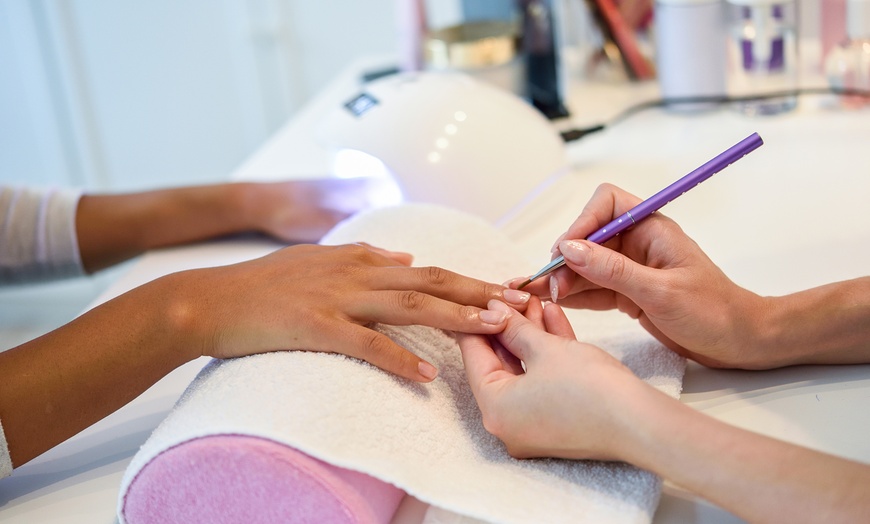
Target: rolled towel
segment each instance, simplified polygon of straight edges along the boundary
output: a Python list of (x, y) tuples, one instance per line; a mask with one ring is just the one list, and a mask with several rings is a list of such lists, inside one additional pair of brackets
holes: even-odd
[[(160, 515), (195, 514), (203, 503), (213, 505), (212, 515), (230, 515), (241, 504), (248, 512), (244, 521), (250, 522), (291, 499), (301, 507), (309, 507), (312, 500), (329, 500), (317, 471), (303, 472), (310, 477), (290, 495), (285, 491), (253, 489), (236, 496), (238, 485), (257, 485), (259, 475), (292, 476), (294, 468), (267, 467), (247, 450), (264, 440), (305, 454), (337, 468), (363, 473), (383, 484), (395, 486), (437, 507), (490, 522), (521, 523), (650, 523), (660, 494), (660, 480), (650, 473), (622, 463), (557, 460), (516, 460), (509, 456), (502, 443), (483, 429), (480, 413), (469, 388), (456, 342), (449, 333), (420, 326), (372, 326), (440, 368), (439, 378), (429, 384), (413, 383), (343, 355), (297, 351), (266, 354), (210, 363), (192, 383), (173, 410), (133, 458), (122, 481), (119, 500), (120, 523), (135, 524), (156, 503), (168, 505)], [(415, 265), (435, 265), (497, 283), (536, 270), (514, 242), (479, 218), (432, 205), (408, 205), (363, 213), (337, 226), (322, 242), (331, 245), (358, 241), (415, 254)], [(656, 342), (632, 321), (616, 313), (571, 312), (570, 319), (580, 337), (614, 354), (638, 375), (671, 396), (678, 397), (686, 362)], [(207, 466), (210, 472), (202, 475), (186, 450), (197, 442), (207, 447), (222, 445), (233, 458)], [(321, 504), (321, 522), (338, 511)], [(247, 436), (241, 440), (219, 440), (222, 435)], [(360, 497), (367, 500), (391, 495), (377, 493)], [(212, 475), (222, 475), (226, 482), (211, 483)], [(181, 490), (187, 495), (165, 497), (165, 493)]]

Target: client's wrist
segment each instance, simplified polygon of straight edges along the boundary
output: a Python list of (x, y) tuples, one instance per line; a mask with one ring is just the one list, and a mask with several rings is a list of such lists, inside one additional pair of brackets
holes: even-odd
[(166, 337), (165, 343), (170, 352), (171, 358), (176, 359), (178, 365), (212, 353), (210, 345), (216, 340), (214, 325), (214, 313), (206, 310), (203, 306), (207, 286), (199, 285), (203, 273), (210, 269), (195, 269), (167, 275), (145, 285), (150, 287), (152, 294), (161, 297), (162, 302), (157, 306), (161, 316), (156, 322), (161, 328), (161, 335)]
[(234, 224), (233, 229), (240, 231), (258, 231), (262, 229), (263, 216), (268, 210), (263, 210), (263, 199), (261, 194), (264, 185), (253, 183), (231, 183), (223, 185), (222, 202), (221, 206), (225, 213), (226, 220)]

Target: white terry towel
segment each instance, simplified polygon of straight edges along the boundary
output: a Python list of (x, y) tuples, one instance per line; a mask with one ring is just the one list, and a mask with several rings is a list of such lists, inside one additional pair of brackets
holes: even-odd
[[(660, 496), (660, 480), (652, 474), (622, 463), (557, 460), (517, 460), (510, 457), (501, 442), (486, 432), (465, 376), (460, 353), (452, 336), (442, 331), (419, 326), (399, 327), (375, 326), (439, 368), (440, 374), (432, 384), (419, 384), (395, 377), (363, 362), (339, 355), (307, 352), (281, 352), (210, 363), (193, 382), (165, 421), (159, 426), (130, 463), (121, 485), (121, 502), (134, 476), (163, 450), (199, 437), (223, 434), (253, 435), (284, 443), (334, 465), (360, 471), (396, 485), (421, 500), (447, 510), (486, 521), (510, 523), (650, 523)], [(417, 266), (436, 265), (496, 283), (537, 270), (511, 240), (479, 218), (445, 208), (418, 204), (365, 212), (337, 226), (322, 242), (328, 245), (363, 241), (383, 248), (411, 252)], [(679, 397), (686, 361), (656, 342), (632, 321), (616, 313), (573, 312), (570, 317), (580, 339), (597, 344), (620, 359), (640, 377), (671, 396)]]

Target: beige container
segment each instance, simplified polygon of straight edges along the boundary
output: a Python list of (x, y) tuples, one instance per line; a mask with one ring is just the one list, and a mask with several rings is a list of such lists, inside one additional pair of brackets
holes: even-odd
[(427, 70), (440, 71), (459, 71), (519, 95), (525, 95), (524, 74), (524, 67), (520, 54), (520, 30), (518, 24), (505, 21), (479, 21), (450, 26), (428, 32), (425, 36), (423, 48), (424, 66)]

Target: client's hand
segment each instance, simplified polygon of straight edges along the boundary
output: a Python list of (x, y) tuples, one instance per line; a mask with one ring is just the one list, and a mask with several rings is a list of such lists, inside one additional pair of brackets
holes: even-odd
[(124, 405), (176, 368), (202, 355), (225, 358), (278, 350), (307, 350), (345, 353), (412, 380), (430, 381), (437, 375), (436, 368), (366, 326), (370, 323), (417, 324), (472, 333), (493, 333), (503, 330), (506, 312), (485, 309), (488, 301), (506, 299), (524, 310), (530, 294), (471, 279), (436, 267), (410, 268), (411, 256), (359, 245), (333, 247), (298, 244), (265, 257), (228, 266), (183, 271), (158, 278), (91, 309), (64, 326), (0, 354), (0, 413), (13, 464), (17, 467)]
[[(461, 334), (458, 338), (470, 386), (482, 413), (485, 428), (504, 442), (510, 454), (516, 458), (549, 457), (616, 460), (621, 459), (632, 418), (640, 399), (647, 397), (652, 389), (641, 381), (617, 360), (599, 348), (576, 341), (567, 319), (558, 305), (550, 304), (542, 309), (540, 301), (533, 297), (524, 316), (498, 301), (490, 301), (490, 309), (510, 313), (503, 333), (489, 336)], [(524, 374), (517, 358), (525, 363), (526, 370)]]
[(76, 211), (76, 231), (83, 267), (89, 272), (94, 272), (153, 249), (180, 245), (238, 233), (259, 232), (286, 242), (301, 243), (317, 241), (339, 221), (359, 211), (370, 207), (379, 181), (361, 178), (357, 179), (329, 179), (295, 180), (266, 183), (231, 183), (171, 188), (124, 194), (82, 195)]
[(340, 179), (332, 178), (301, 180), (256, 184), (237, 184), (238, 189), (242, 194), (242, 213), (247, 217), (247, 229), (256, 230), (287, 242), (316, 242), (338, 222), (357, 212), (370, 207), (372, 195), (379, 181), (361, 177), (352, 179)]
[(597, 310), (618, 309), (637, 319), (644, 328), (672, 350), (708, 366), (753, 368), (768, 367), (763, 353), (751, 351), (752, 341), (758, 337), (758, 322), (764, 309), (762, 298), (738, 286), (728, 278), (682, 230), (675, 222), (657, 213), (603, 245), (581, 240), (639, 203), (640, 199), (612, 185), (601, 185), (579, 216), (553, 248), (565, 257), (567, 266), (556, 271), (550, 277), (529, 285), (527, 290), (537, 294), (550, 296), (564, 306)]
[(328, 246), (300, 245), (283, 249), (262, 258), (234, 265), (189, 271), (168, 276), (176, 290), (169, 309), (170, 323), (196, 345), (199, 354), (224, 358), (268, 351), (295, 349), (344, 353), (415, 381), (431, 381), (438, 372), (433, 366), (366, 325), (373, 322), (401, 325), (420, 324), (438, 328), (475, 333), (494, 333), (502, 329), (506, 313), (486, 310), (488, 300), (512, 299), (516, 307), (524, 308), (529, 295), (470, 278), (436, 267), (410, 268), (411, 256), (362, 245)]

